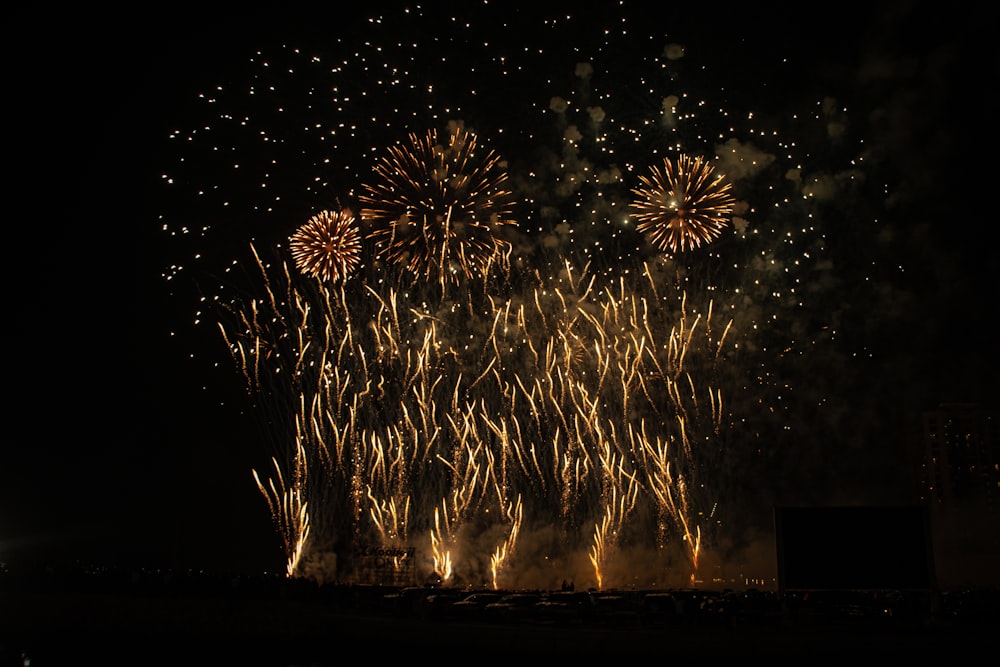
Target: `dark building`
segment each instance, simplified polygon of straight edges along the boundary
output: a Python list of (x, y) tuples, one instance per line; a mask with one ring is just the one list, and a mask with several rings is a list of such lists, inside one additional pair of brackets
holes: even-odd
[(936, 508), (947, 508), (959, 505), (973, 505), (1000, 506), (1000, 449), (995, 416), (977, 404), (943, 404), (936, 409), (924, 412), (921, 417), (921, 426), (916, 458), (918, 487), (917, 492), (921, 503)]
[(1000, 558), (1000, 446), (998, 442), (997, 413), (977, 404), (942, 404), (938, 408), (922, 413), (913, 449), (916, 478), (916, 494), (921, 505), (929, 510), (937, 579), (942, 588), (1000, 587), (1000, 568), (995, 567)]

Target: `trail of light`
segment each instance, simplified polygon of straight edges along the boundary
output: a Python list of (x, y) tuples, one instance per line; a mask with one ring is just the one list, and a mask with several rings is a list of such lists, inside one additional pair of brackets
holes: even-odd
[(450, 532), (447, 528), (447, 523), (443, 532), (441, 525), (441, 517), (443, 513), (439, 513), (439, 509), (435, 509), (434, 514), (434, 527), (430, 534), (431, 544), (433, 559), (433, 569), (440, 579), (442, 583), (450, 582), (454, 574), (452, 563), (451, 551), (445, 547), (445, 541), (442, 536), (446, 532)]
[(513, 554), (520, 530), (523, 517), (523, 503), (519, 495), (516, 502), (508, 506), (505, 513), (510, 525), (510, 529), (503, 543), (496, 548), (491, 556), (490, 563), (491, 580), (494, 590), (501, 590), (500, 576), (505, 563)]
[(272, 457), (277, 483), (271, 477), (265, 487), (256, 470), (251, 472), (259, 490), (267, 502), (273, 520), (279, 531), (286, 554), (286, 576), (291, 577), (296, 575), (303, 555), (308, 543), (310, 531), (308, 504), (304, 499), (303, 487), (307, 476), (307, 466), (304, 449), (300, 445), (297, 449), (294, 480), (292, 487), (286, 486), (278, 460)]

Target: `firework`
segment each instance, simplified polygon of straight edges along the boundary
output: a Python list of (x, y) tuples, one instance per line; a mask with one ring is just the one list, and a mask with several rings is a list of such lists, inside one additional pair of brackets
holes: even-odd
[(511, 247), (498, 234), (504, 226), (516, 226), (510, 206), (510, 191), (505, 188), (507, 177), (500, 157), (492, 151), (485, 152), (478, 148), (476, 134), (459, 127), (451, 129), (443, 142), (434, 130), (421, 137), (411, 133), (409, 146), (395, 145), (374, 167), (377, 180), (363, 187), (361, 216), (374, 227), (370, 235), (376, 242), (378, 255), (390, 265), (398, 265), (417, 277), (444, 285), (488, 273), (493, 264), (507, 259)]
[(638, 177), (644, 186), (631, 190), (637, 198), (630, 204), (638, 221), (637, 229), (646, 235), (653, 245), (664, 251), (676, 252), (693, 249), (718, 237), (727, 224), (735, 201), (731, 194), (731, 185), (700, 156), (695, 158), (681, 154), (675, 162), (665, 158), (662, 169), (654, 165), (648, 175)]
[(296, 230), (290, 238), (290, 252), (298, 270), (320, 280), (334, 282), (346, 279), (360, 263), (361, 240), (359, 231), (355, 224), (355, 217), (349, 209), (338, 211), (322, 211)]

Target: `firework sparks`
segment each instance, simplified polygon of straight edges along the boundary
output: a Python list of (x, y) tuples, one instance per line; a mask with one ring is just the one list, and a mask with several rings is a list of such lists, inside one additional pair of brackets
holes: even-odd
[(349, 209), (338, 211), (322, 211), (296, 230), (290, 238), (289, 250), (296, 266), (299, 270), (320, 280), (334, 282), (346, 279), (359, 266), (361, 245), (360, 233), (355, 223), (355, 217)]
[(701, 157), (692, 157), (682, 154), (674, 161), (665, 158), (662, 168), (655, 166), (650, 169), (650, 174), (639, 176), (642, 186), (631, 190), (637, 198), (630, 204), (638, 221), (637, 229), (646, 235), (653, 245), (664, 251), (676, 252), (694, 249), (719, 237), (727, 224), (735, 202), (731, 192), (731, 185)]
[(508, 507), (507, 518), (510, 522), (510, 531), (504, 542), (496, 548), (490, 559), (490, 570), (493, 589), (500, 589), (500, 577), (501, 571), (514, 551), (523, 518), (523, 501), (518, 497), (516, 504)]
[(451, 550), (447, 548), (441, 525), (441, 516), (435, 508), (435, 525), (430, 534), (433, 557), (433, 569), (442, 582), (450, 583), (454, 575)]
[[(634, 510), (638, 494), (638, 486), (634, 477), (629, 475), (622, 470), (619, 463), (605, 461), (605, 475), (611, 483), (610, 492), (606, 492), (605, 509), (600, 523), (595, 523), (593, 542), (589, 554), (598, 588), (603, 588), (607, 567), (620, 543), (623, 529), (630, 513)], [(621, 483), (623, 477), (629, 481), (624, 488)]]
[(310, 532), (308, 505), (304, 495), (307, 484), (307, 471), (306, 452), (300, 443), (296, 451), (294, 466), (294, 478), (290, 486), (286, 484), (278, 460), (272, 459), (278, 484), (272, 477), (265, 486), (255, 469), (252, 473), (259, 490), (267, 502), (275, 525), (281, 536), (286, 555), (286, 575), (291, 577), (297, 574), (308, 544)]
[(399, 265), (417, 277), (446, 284), (487, 274), (494, 263), (507, 261), (511, 246), (497, 234), (504, 226), (516, 226), (509, 203), (511, 192), (504, 187), (507, 177), (501, 158), (492, 151), (483, 152), (478, 146), (477, 135), (460, 127), (454, 127), (443, 142), (433, 130), (421, 137), (411, 133), (409, 146), (398, 145), (391, 148), (373, 169), (378, 180), (364, 186), (364, 192), (359, 198), (363, 206), (361, 217), (373, 225), (372, 238), (377, 242), (377, 253), (391, 265)]
[[(317, 473), (296, 480), (297, 496), (323, 512), (324, 524), (309, 545), (330, 543), (330, 529), (366, 544), (374, 540), (387, 547), (405, 548), (413, 538), (429, 541), (434, 571), (444, 581), (516, 581), (515, 546), (524, 534), (550, 522), (562, 526), (567, 549), (582, 548), (583, 529), (596, 525), (591, 552), (595, 578), (604, 586), (629, 529), (660, 534), (660, 549), (670, 548), (666, 536), (676, 536), (694, 559), (698, 552), (690, 550), (692, 504), (712, 501), (706, 498), (688, 500), (685, 476), (670, 474), (671, 465), (696, 478), (702, 445), (719, 437), (718, 409), (702, 411), (695, 376), (713, 372), (731, 324), (711, 328), (712, 307), (692, 317), (684, 294), (675, 305), (651, 292), (648, 272), (599, 290), (592, 276), (570, 270), (562, 287), (542, 283), (514, 309), (510, 300), (492, 300), (474, 322), (462, 311), (441, 319), (420, 314), (397, 292), (325, 290), (301, 295), (286, 267), (268, 280), (268, 299), (248, 302), (228, 340), (237, 363), (252, 386), (264, 391), (282, 379), (270, 395), (277, 399), (293, 394), (299, 461), (316, 461)], [(442, 334), (461, 323), (466, 331), (481, 331), (474, 355), (462, 352)], [(657, 423), (657, 442), (679, 441), (677, 448), (650, 450), (644, 421)], [(367, 313), (368, 326), (355, 330), (341, 312)], [(641, 528), (649, 507), (659, 508), (657, 530)], [(489, 572), (470, 569), (478, 558), (469, 543), (489, 557)], [(276, 512), (278, 526), (294, 526), (292, 512)], [(479, 535), (487, 527), (502, 539)], [(618, 433), (620, 419), (628, 423), (627, 433)]]

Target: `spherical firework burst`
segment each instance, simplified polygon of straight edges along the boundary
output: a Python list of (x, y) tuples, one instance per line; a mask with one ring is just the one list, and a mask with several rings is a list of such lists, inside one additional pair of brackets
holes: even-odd
[(509, 245), (495, 234), (502, 226), (515, 225), (510, 206), (511, 192), (505, 188), (507, 176), (499, 156), (492, 151), (479, 151), (474, 133), (459, 127), (451, 130), (446, 141), (440, 141), (436, 131), (429, 131), (423, 138), (411, 133), (409, 146), (395, 145), (375, 166), (376, 181), (365, 185), (359, 199), (364, 207), (360, 216), (374, 227), (371, 233), (379, 257), (420, 277), (438, 280), (442, 285), (487, 272), (491, 265), (509, 254)]
[(360, 250), (361, 246), (360, 233), (355, 223), (355, 217), (349, 209), (338, 211), (323, 211), (313, 217), (294, 232), (290, 238), (290, 252), (297, 268), (304, 273), (325, 281), (336, 281), (346, 279), (360, 262)]
[(700, 156), (695, 158), (681, 154), (675, 162), (666, 157), (662, 170), (654, 165), (648, 176), (639, 176), (643, 186), (632, 190), (637, 197), (630, 205), (639, 221), (636, 228), (648, 237), (650, 242), (664, 251), (678, 252), (700, 246), (702, 242), (709, 243), (719, 236), (729, 220), (735, 201), (730, 192), (732, 186)]

